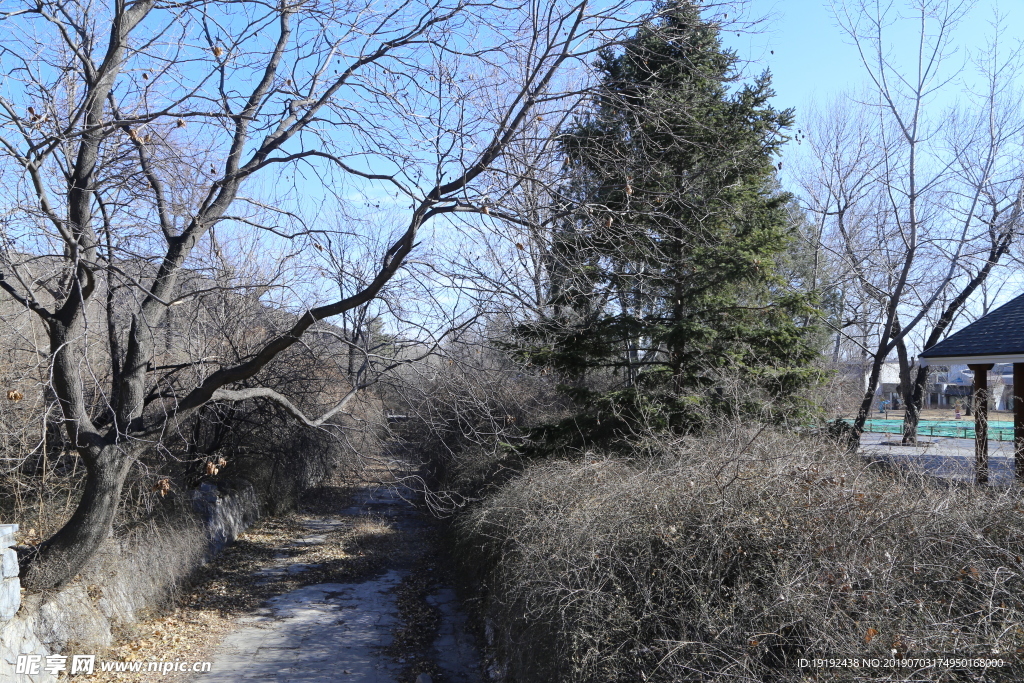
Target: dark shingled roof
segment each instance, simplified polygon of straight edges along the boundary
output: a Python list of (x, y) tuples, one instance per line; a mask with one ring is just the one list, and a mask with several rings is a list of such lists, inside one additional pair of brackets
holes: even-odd
[(1011, 355), (1024, 354), (1024, 295), (1021, 295), (986, 315), (920, 354), (922, 358), (939, 357)]

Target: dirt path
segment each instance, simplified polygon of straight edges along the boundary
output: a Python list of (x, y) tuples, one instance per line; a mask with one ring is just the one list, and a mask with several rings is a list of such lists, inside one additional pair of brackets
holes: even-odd
[[(205, 674), (172, 673), (158, 678), (166, 683), (213, 683), (241, 681), (324, 681), (394, 683), (476, 683), (483, 680), (479, 651), (444, 568), (436, 561), (436, 527), (432, 520), (404, 499), (397, 489), (366, 487), (328, 487), (290, 516), (260, 520), (199, 573), (194, 583), (173, 608), (118, 633), (118, 644), (102, 655), (104, 659), (125, 662), (180, 661), (213, 661), (213, 671)], [(97, 674), (96, 683), (152, 681), (153, 674), (124, 672)]]
[(311, 533), (294, 541), (258, 572), (264, 581), (323, 569), (290, 550), (322, 546), (330, 543), (331, 534), (351, 527), (361, 519), (396, 533), (395, 546), (384, 571), (360, 581), (313, 583), (273, 597), (253, 614), (238, 619), (241, 628), (229, 634), (216, 649), (212, 672), (195, 678), (196, 683), (227, 683), (241, 680), (264, 681), (327, 681), (388, 683), (408, 681), (446, 683), (475, 683), (481, 680), (479, 654), (452, 587), (437, 578), (430, 551), (432, 527), (395, 489), (357, 490), (354, 505), (333, 515), (310, 519), (303, 525)]

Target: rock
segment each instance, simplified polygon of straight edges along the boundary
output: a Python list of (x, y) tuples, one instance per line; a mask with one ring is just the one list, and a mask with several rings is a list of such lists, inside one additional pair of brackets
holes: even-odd
[(88, 595), (84, 587), (76, 585), (65, 589), (43, 599), (38, 607), (36, 633), (43, 643), (60, 652), (70, 641), (84, 648), (99, 649), (108, 647), (113, 641), (109, 620), (103, 615)]
[(216, 555), (259, 517), (259, 501), (251, 484), (241, 480), (230, 484), (224, 483), (224, 490), (211, 483), (205, 483), (192, 492), (192, 506), (203, 518), (209, 539), (208, 558)]
[(7, 548), (14, 545), (15, 543), (14, 537), (20, 526), (16, 524), (0, 524), (0, 548)]
[(0, 622), (0, 681), (15, 683), (54, 683), (57, 677), (47, 673), (40, 668), (37, 674), (32, 676), (16, 673), (18, 655), (37, 655), (44, 659), (49, 653), (36, 636), (34, 631), (35, 623), (34, 617), (19, 616), (7, 622)]
[(0, 620), (11, 620), (17, 613), (21, 605), (20, 582), (16, 577), (0, 580)]
[(432, 678), (429, 674), (425, 673), (421, 673), (416, 677), (415, 683), (432, 683)]
[(0, 555), (0, 577), (5, 579), (18, 577), (19, 573), (18, 559), (16, 551), (12, 547), (2, 551)]

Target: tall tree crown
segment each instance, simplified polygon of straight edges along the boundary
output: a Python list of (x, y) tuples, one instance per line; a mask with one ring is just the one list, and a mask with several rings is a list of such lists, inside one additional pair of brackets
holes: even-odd
[(702, 19), (698, 8), (690, 2), (664, 3), (620, 51), (604, 50), (597, 64), (603, 86), (590, 109), (561, 134), (566, 163), (565, 199), (569, 216), (553, 234), (551, 298), (547, 317), (524, 328), (530, 359), (558, 367), (598, 435), (628, 432), (635, 420), (684, 430), (694, 420), (687, 416), (728, 373), (749, 379), (776, 396), (791, 395), (810, 375), (804, 366), (815, 355), (805, 326), (797, 323), (811, 314), (809, 296), (792, 292), (779, 273), (778, 262), (792, 241), (791, 196), (777, 188), (775, 159), (792, 121), (792, 111), (772, 108), (769, 73), (741, 85), (736, 55), (722, 47), (716, 25)]

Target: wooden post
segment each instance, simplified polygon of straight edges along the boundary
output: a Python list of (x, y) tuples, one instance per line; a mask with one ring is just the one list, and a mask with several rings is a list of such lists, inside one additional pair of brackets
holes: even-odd
[(1014, 426), (1014, 466), (1017, 480), (1024, 481), (1024, 363), (1016, 361), (1013, 365), (1013, 384)]
[(990, 364), (972, 364), (968, 366), (974, 373), (973, 388), (973, 397), (976, 437), (975, 444), (976, 466), (976, 484), (981, 485), (988, 484), (988, 372), (994, 365)]

